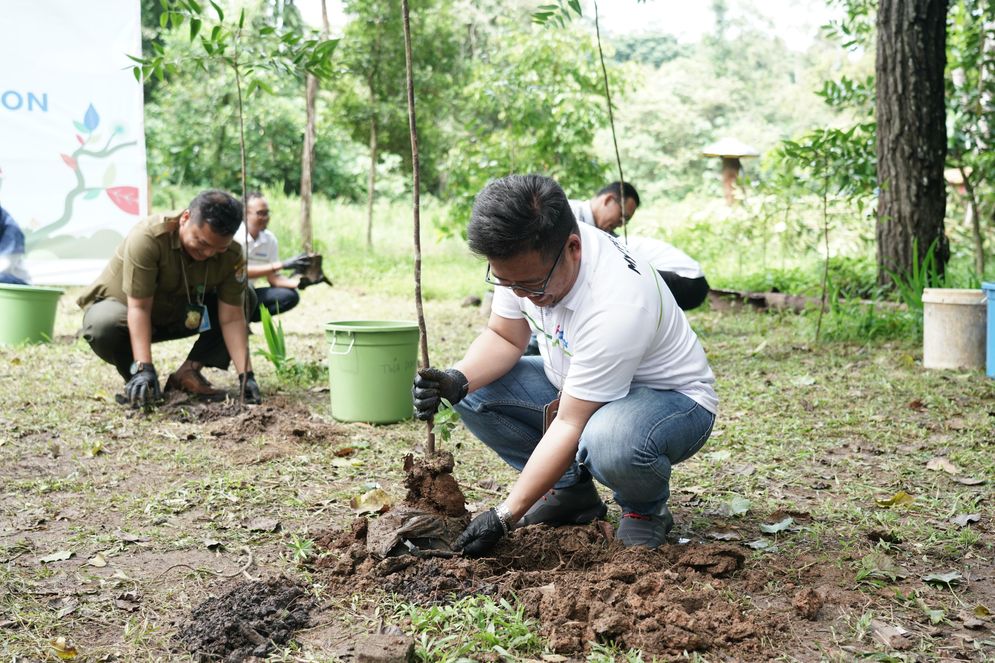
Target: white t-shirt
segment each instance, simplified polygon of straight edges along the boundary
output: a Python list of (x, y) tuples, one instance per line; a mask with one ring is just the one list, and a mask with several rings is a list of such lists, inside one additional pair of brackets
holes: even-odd
[(556, 305), (540, 309), (527, 299), (518, 297), (508, 288), (495, 288), (492, 311), (505, 318), (527, 320), (537, 336), (546, 375), (552, 384), (573, 397), (594, 402), (609, 402), (625, 397), (634, 385), (681, 392), (714, 414), (719, 403), (714, 390), (714, 377), (698, 339), (659, 274), (644, 260), (632, 257), (616, 238), (592, 226), (579, 224), (582, 252), (579, 275), (569, 293)]
[[(627, 247), (631, 253), (648, 261), (656, 270), (673, 272), (685, 278), (698, 278), (703, 277), (704, 273), (699, 263), (679, 249), (663, 241), (644, 237), (629, 235), (627, 239)], [(570, 205), (578, 221), (596, 227), (590, 201), (583, 201), (571, 200)]]
[[(235, 240), (241, 244), (247, 256), (248, 266), (268, 265), (279, 260), (278, 241), (274, 233), (266, 229), (262, 230), (256, 239), (247, 234), (243, 223), (235, 234)], [(246, 235), (248, 239), (248, 246), (246, 250), (245, 241)]]

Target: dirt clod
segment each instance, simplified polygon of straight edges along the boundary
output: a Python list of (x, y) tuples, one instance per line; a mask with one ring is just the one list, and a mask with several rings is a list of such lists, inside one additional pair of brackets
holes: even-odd
[(804, 588), (795, 593), (792, 602), (793, 606), (799, 615), (809, 620), (816, 620), (823, 605), (823, 598), (814, 588)]
[(295, 631), (307, 625), (312, 602), (298, 585), (283, 577), (262, 582), (242, 583), (222, 596), (210, 598), (193, 610), (189, 622), (180, 627), (177, 638), (182, 648), (195, 656), (198, 661), (222, 661), (236, 663), (251, 657), (265, 657), (274, 646), (286, 643)]
[(452, 473), (455, 463), (452, 454), (448, 452), (437, 452), (432, 455), (416, 460), (411, 455), (405, 456), (404, 467), (407, 474), (405, 485), (408, 490), (405, 502), (414, 507), (419, 507), (427, 511), (436, 511), (449, 516), (460, 517), (466, 515), (465, 503), (466, 499)]
[(415, 642), (412, 637), (401, 635), (376, 634), (356, 644), (355, 656), (358, 663), (408, 663), (414, 661)]

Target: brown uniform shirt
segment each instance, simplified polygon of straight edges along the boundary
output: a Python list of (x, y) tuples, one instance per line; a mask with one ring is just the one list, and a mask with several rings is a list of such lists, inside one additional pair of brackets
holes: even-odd
[(77, 303), (82, 309), (102, 299), (113, 298), (126, 305), (128, 296), (141, 298), (153, 297), (151, 319), (153, 326), (160, 326), (184, 320), (188, 303), (196, 304), (198, 291), (206, 293), (216, 291), (221, 301), (236, 306), (242, 306), (245, 275), (242, 247), (233, 240), (226, 250), (203, 261), (195, 261), (182, 250), (178, 233), (180, 212), (169, 212), (148, 217), (136, 224), (116, 250), (115, 254), (96, 281), (78, 298)]

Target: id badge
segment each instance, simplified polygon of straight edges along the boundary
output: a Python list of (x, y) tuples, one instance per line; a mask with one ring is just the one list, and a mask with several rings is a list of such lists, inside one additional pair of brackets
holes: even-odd
[(543, 425), (542, 432), (544, 435), (555, 418), (558, 410), (560, 400), (559, 396), (545, 405), (543, 411)]
[(211, 324), (208, 311), (206, 306), (200, 306), (201, 312), (201, 319), (200, 324), (198, 330), (201, 333), (209, 331), (211, 328)]

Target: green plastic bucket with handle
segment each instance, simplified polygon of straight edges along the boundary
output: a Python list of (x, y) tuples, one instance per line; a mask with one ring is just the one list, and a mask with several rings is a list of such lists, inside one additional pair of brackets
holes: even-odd
[(342, 321), (326, 323), (325, 328), (326, 338), (329, 344), (329, 368), (331, 411), (334, 418), (341, 421), (383, 424), (409, 419), (413, 413), (411, 386), (417, 367), (418, 327), (416, 323), (404, 321)]
[(54, 325), (58, 301), (63, 292), (63, 289), (5, 284), (0, 284), (0, 346), (18, 345), (25, 343), (41, 343), (51, 341), (54, 330)]

